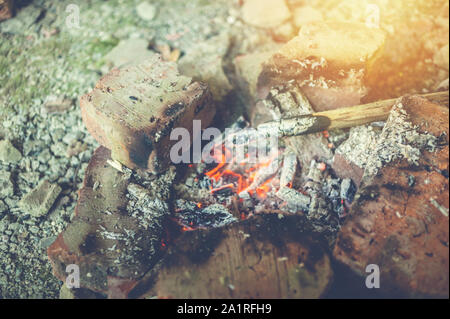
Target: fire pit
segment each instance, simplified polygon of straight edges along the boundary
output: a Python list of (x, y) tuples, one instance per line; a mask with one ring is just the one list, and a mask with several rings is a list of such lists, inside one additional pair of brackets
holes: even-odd
[[(448, 268), (448, 231), (442, 225), (448, 225), (448, 134), (448, 92), (383, 99), (368, 93), (378, 75), (376, 65), (382, 61), (386, 33), (361, 23), (318, 21), (300, 28), (300, 34), (275, 50), (259, 53), (256, 60), (238, 56), (223, 68), (216, 52), (202, 65), (207, 71), (197, 70), (193, 57), (180, 60), (181, 75), (168, 47), (165, 57), (155, 53), (147, 62), (113, 70), (101, 79), (93, 90), (81, 98), (82, 116), (88, 130), (102, 146), (95, 152), (88, 166), (73, 220), (48, 250), (56, 276), (64, 281), (68, 264), (79, 267), (81, 276), (78, 297), (133, 298), (155, 296), (162, 298), (316, 298), (330, 296), (345, 289), (332, 283), (335, 275), (348, 274), (360, 286), (368, 265), (376, 265), (390, 282), (382, 292), (387, 296), (448, 296), (448, 275), (443, 274), (444, 265)], [(230, 125), (221, 125), (230, 120), (226, 104), (234, 98), (244, 101), (246, 112)], [(219, 84), (209, 76), (212, 69), (218, 74)], [(256, 24), (260, 21), (246, 11), (246, 17)], [(233, 69), (233, 75), (226, 78), (224, 70)], [(256, 68), (245, 64), (260, 61)]]

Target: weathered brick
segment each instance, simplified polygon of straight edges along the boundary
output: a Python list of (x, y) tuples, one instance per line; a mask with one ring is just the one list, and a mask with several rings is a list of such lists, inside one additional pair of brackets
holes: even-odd
[(80, 102), (83, 120), (88, 130), (99, 143), (112, 151), (112, 158), (131, 168), (147, 169), (154, 172), (162, 171), (170, 165), (170, 148), (177, 141), (170, 141), (170, 134), (173, 128), (180, 127), (188, 129), (192, 135), (193, 119), (201, 120), (202, 127), (207, 126), (211, 121), (215, 113), (215, 109), (210, 92), (205, 84), (193, 82), (191, 78), (179, 75), (176, 64), (172, 62), (163, 62), (158, 54), (142, 64), (119, 69), (114, 69), (99, 81), (93, 91), (83, 96)]
[(375, 177), (363, 181), (363, 185), (356, 196), (356, 200), (352, 206), (349, 219), (344, 224), (338, 237), (334, 251), (334, 257), (358, 275), (366, 276), (365, 269), (368, 264), (378, 264), (381, 272), (381, 290), (400, 296), (421, 297), (449, 297), (449, 233), (448, 220), (449, 204), (448, 169), (449, 148), (448, 143), (448, 109), (432, 103), (418, 97), (406, 97), (400, 101), (411, 122), (421, 134), (432, 133), (437, 139), (437, 151), (422, 150), (422, 154), (417, 164), (411, 164), (408, 158), (397, 159), (379, 170)]
[(383, 46), (385, 37), (383, 32), (378, 29), (369, 28), (363, 24), (338, 22), (319, 22), (308, 24), (302, 27), (298, 36), (291, 40), (276, 53), (271, 58), (264, 66), (263, 70), (258, 80), (258, 97), (264, 98), (272, 86), (292, 80), (297, 81), (300, 85), (316, 111), (320, 111), (358, 104), (365, 93), (363, 78), (369, 76)]

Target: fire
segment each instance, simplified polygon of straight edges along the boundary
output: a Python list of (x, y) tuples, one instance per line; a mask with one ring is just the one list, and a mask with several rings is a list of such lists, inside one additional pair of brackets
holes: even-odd
[(253, 196), (256, 195), (260, 198), (265, 198), (267, 193), (272, 189), (271, 183), (274, 177), (270, 177), (262, 181), (257, 181), (260, 176), (261, 169), (267, 168), (273, 163), (274, 157), (261, 163), (251, 163), (250, 157), (248, 153), (246, 153), (243, 159), (239, 161), (235, 158), (232, 158), (232, 152), (223, 145), (220, 146), (216, 146), (216, 150), (220, 148), (223, 152), (217, 152), (221, 155), (213, 155), (218, 165), (204, 174), (211, 179), (213, 186), (211, 186), (210, 191), (211, 193), (215, 193), (225, 189), (231, 189), (234, 193), (239, 194), (245, 192)]

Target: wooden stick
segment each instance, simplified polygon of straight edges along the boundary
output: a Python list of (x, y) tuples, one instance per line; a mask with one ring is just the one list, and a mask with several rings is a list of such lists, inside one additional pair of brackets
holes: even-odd
[[(327, 130), (352, 127), (367, 124), (372, 122), (383, 121), (387, 120), (392, 107), (399, 99), (394, 99), (384, 100), (361, 105), (321, 112), (277, 120), (264, 123), (258, 126), (258, 130), (272, 134), (277, 134), (281, 137), (288, 136), (295, 136), (319, 132)], [(438, 104), (449, 106), (449, 91), (418, 95)]]

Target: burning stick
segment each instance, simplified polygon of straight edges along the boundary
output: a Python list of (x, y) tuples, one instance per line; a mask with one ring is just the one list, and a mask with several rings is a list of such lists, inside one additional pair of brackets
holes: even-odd
[(283, 164), (281, 172), (280, 181), (280, 187), (287, 187), (291, 186), (296, 172), (297, 162), (297, 157), (295, 153), (291, 152), (290, 152), (284, 156)]
[[(327, 130), (342, 128), (347, 128), (367, 124), (373, 122), (386, 120), (392, 107), (398, 99), (390, 99), (362, 105), (321, 112), (277, 120), (264, 123), (258, 126), (258, 130), (270, 133), (274, 133), (281, 137), (290, 136), (295, 136), (319, 132)], [(423, 97), (438, 104), (449, 105), (448, 98), (448, 91), (421, 95)]]

